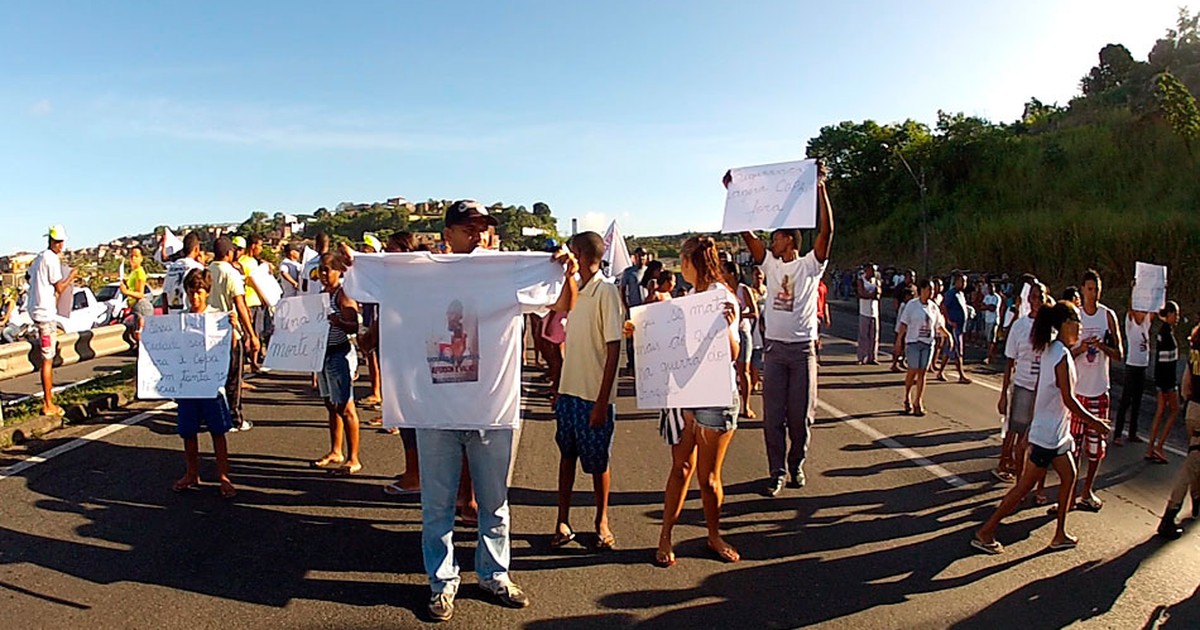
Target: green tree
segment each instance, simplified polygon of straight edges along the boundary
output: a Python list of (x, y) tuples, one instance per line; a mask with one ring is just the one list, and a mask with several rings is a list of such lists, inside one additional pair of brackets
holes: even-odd
[(1157, 76), (1155, 83), (1155, 95), (1162, 114), (1176, 134), (1182, 138), (1190, 155), (1193, 141), (1200, 137), (1200, 111), (1197, 107), (1196, 100), (1187, 87), (1169, 72), (1164, 72)]
[(1101, 94), (1119, 87), (1128, 80), (1137, 63), (1128, 49), (1120, 44), (1108, 44), (1099, 51), (1099, 64), (1091, 69), (1087, 75), (1081, 80), (1081, 88), (1084, 96), (1092, 96)]

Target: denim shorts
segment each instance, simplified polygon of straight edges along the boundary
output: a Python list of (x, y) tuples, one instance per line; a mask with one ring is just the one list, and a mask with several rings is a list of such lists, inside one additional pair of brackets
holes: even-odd
[(353, 380), (357, 367), (357, 360), (353, 348), (349, 343), (345, 345), (327, 348), (323, 370), (318, 373), (318, 381), (320, 396), (335, 406), (341, 406), (353, 400)]
[(695, 422), (700, 426), (712, 430), (725, 432), (735, 430), (740, 412), (740, 399), (735, 390), (733, 404), (728, 407), (714, 407), (687, 409), (694, 414)]
[(752, 350), (751, 361), (751, 366), (755, 369), (762, 371), (764, 366), (763, 355), (763, 348), (756, 348)]
[(752, 344), (752, 337), (751, 332), (743, 328), (739, 328), (739, 353), (736, 362), (746, 364), (750, 362), (752, 358), (753, 349)]
[(905, 358), (909, 369), (916, 370), (927, 370), (930, 368), (932, 356), (932, 345), (920, 342), (906, 343), (905, 352)]
[(223, 395), (208, 399), (183, 399), (177, 400), (177, 432), (183, 439), (189, 439), (197, 437), (202, 425), (214, 436), (220, 436), (226, 434), (233, 426), (231, 414)]

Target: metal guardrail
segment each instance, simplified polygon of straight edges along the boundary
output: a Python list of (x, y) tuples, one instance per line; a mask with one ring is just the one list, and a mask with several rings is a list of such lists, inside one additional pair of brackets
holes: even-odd
[[(78, 333), (60, 334), (57, 339), (58, 347), (54, 363), (55, 367), (69, 365), (96, 358), (109, 356), (129, 350), (131, 347), (126, 336), (126, 327), (120, 324), (101, 327)], [(39, 370), (41, 365), (41, 350), (34, 343), (23, 340), (0, 346), (0, 381), (31, 374)]]

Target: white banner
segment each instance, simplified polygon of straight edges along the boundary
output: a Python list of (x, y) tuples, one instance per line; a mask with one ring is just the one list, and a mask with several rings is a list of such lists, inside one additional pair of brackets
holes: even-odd
[(1167, 267), (1140, 262), (1135, 262), (1135, 279), (1131, 299), (1131, 310), (1150, 312), (1157, 311), (1166, 305)]
[(322, 371), (329, 330), (328, 313), (328, 294), (316, 294), (280, 299), (275, 307), (274, 320), (275, 329), (271, 337), (264, 364), (268, 369), (298, 372), (318, 372)]
[(205, 399), (215, 397), (224, 385), (229, 368), (232, 345), (232, 323), (228, 314), (171, 314), (147, 317), (142, 332), (137, 367), (137, 396), (141, 399)]
[(722, 407), (731, 405), (734, 398), (734, 388), (729, 339), (729, 327), (724, 315), (726, 293), (722, 291), (707, 291), (695, 295), (633, 308), (631, 314), (634, 330), (637, 402), (640, 409)]
[(801, 161), (730, 169), (732, 180), (728, 187), (722, 231), (726, 233), (787, 228), (813, 229), (817, 224), (817, 160), (810, 159)]
[(615, 219), (610, 225), (604, 237), (605, 251), (603, 260), (609, 264), (609, 277), (620, 279), (623, 271), (632, 265), (632, 260), (623, 236)]
[(282, 297), (282, 288), (277, 279), (271, 274), (271, 264), (263, 262), (259, 264), (251, 274), (248, 279), (253, 280), (255, 289), (262, 300), (272, 307), (275, 307)]

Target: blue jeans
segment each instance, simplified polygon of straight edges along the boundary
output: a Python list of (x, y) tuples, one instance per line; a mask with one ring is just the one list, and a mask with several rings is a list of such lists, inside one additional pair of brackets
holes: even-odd
[(464, 452), (468, 460), (472, 481), (479, 510), (478, 538), (474, 565), (482, 585), (493, 587), (509, 583), (508, 571), (511, 553), (510, 534), (510, 511), (508, 503), (508, 475), (513, 445), (513, 431), (508, 429), (486, 430), (453, 430), (417, 429), (416, 434), (420, 458), (422, 521), (422, 542), (424, 563), (433, 593), (456, 593), (460, 581), (458, 564), (454, 556), (453, 537), (456, 503)]

